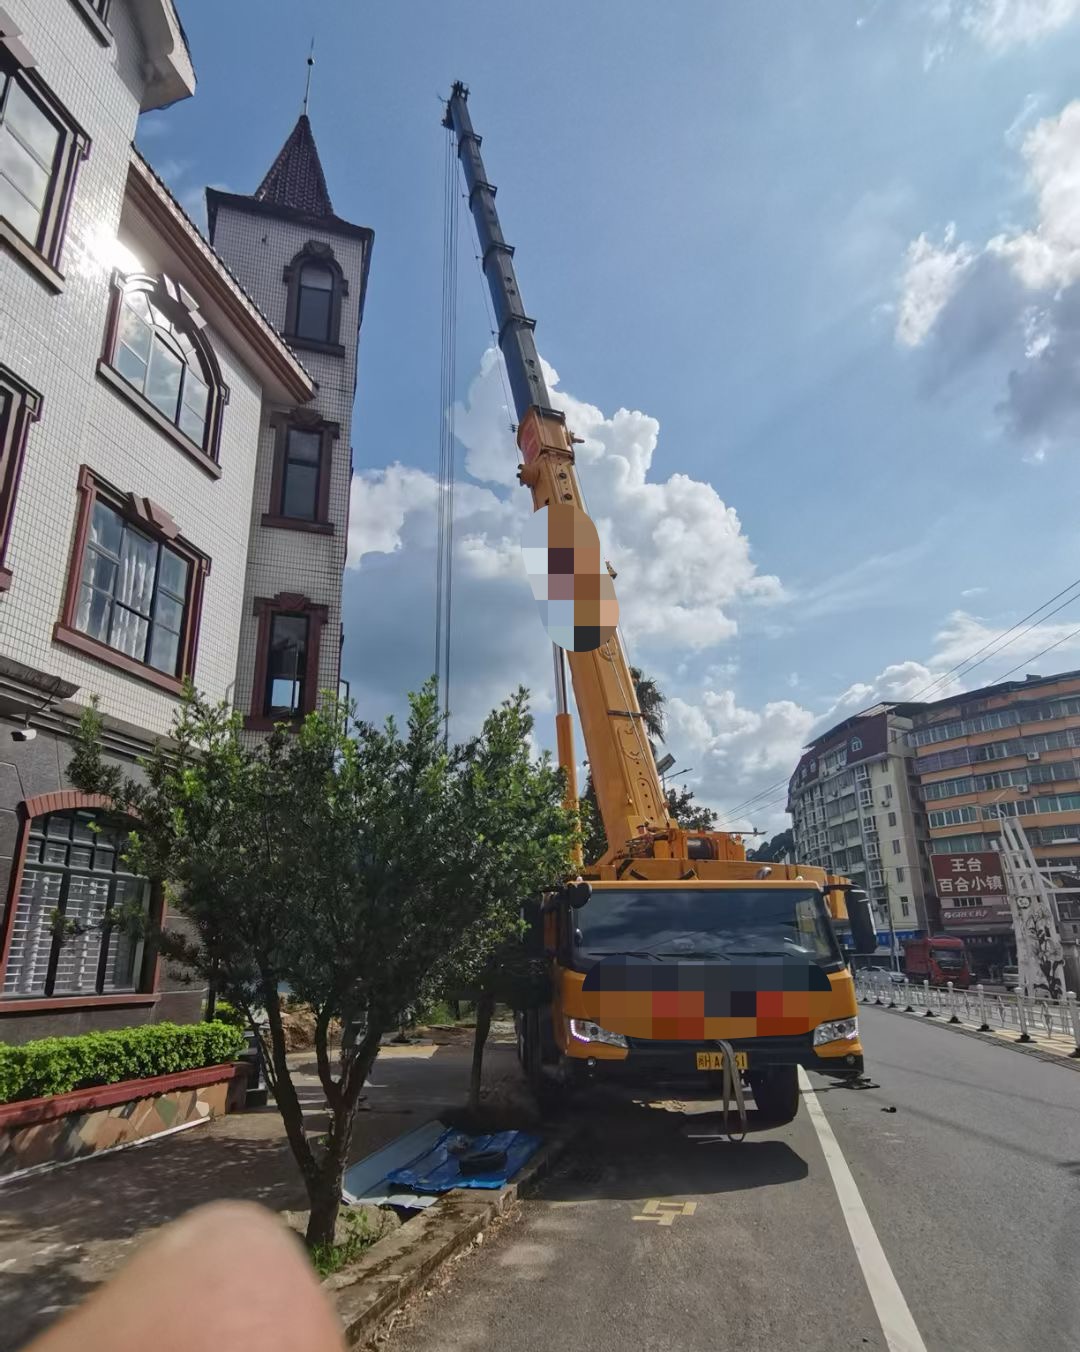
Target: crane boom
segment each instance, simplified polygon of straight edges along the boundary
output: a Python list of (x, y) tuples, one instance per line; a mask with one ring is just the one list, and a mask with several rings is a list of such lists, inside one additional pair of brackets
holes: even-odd
[[(454, 84), (443, 124), (454, 132), (481, 251), (482, 266), (493, 300), (499, 345), (505, 361), (518, 424), (518, 445), (523, 459), (518, 479), (532, 491), (534, 511), (558, 501), (585, 510), (574, 464), (573, 438), (560, 411), (553, 408), (533, 336), (536, 322), (527, 315), (514, 269), (513, 248), (504, 239), (495, 203), (496, 190), (487, 177), (480, 150), (481, 139), (473, 130), (467, 102), (468, 89), (460, 82)], [(622, 644), (616, 634), (594, 652), (567, 652), (573, 688), (609, 854), (624, 854), (628, 840), (664, 833), (672, 826)]]
[[(481, 154), (481, 139), (473, 130), (464, 83), (456, 82), (447, 103), (444, 123), (455, 135), (481, 251), (481, 262), (493, 300), (499, 343), (506, 365), (518, 423), (517, 441), (522, 460), (517, 477), (532, 492), (534, 511), (558, 502), (585, 510), (575, 468), (574, 439), (561, 412), (553, 407), (534, 340), (535, 321), (526, 314), (513, 263), (514, 249), (504, 239), (495, 203), (496, 188), (488, 180)], [(595, 651), (566, 653), (592, 777), (608, 847), (603, 863), (631, 854), (661, 858), (686, 858), (689, 839), (671, 818), (622, 643), (617, 632)], [(742, 859), (746, 856), (739, 838), (722, 833), (702, 833), (697, 858)]]

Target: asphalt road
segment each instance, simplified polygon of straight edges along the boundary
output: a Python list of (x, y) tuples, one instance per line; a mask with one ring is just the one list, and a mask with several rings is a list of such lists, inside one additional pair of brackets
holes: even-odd
[[(843, 1160), (830, 1164), (806, 1102), (795, 1122), (779, 1130), (755, 1130), (738, 1146), (717, 1135), (716, 1117), (693, 1104), (684, 1112), (624, 1108), (602, 1114), (517, 1221), (457, 1266), (445, 1288), (420, 1303), (389, 1339), (392, 1352), (545, 1352), (553, 1347), (598, 1352), (683, 1352), (887, 1349), (891, 1352), (1072, 1352), (1080, 1343), (1080, 1072), (909, 1018), (864, 1007), (860, 1012), (870, 1074), (880, 1087), (853, 1091), (813, 1077), (816, 1098)], [(850, 1235), (846, 1216), (855, 1215), (863, 1267)], [(904, 1341), (904, 1304), (914, 1323), (914, 1341)], [(884, 1251), (876, 1263), (867, 1224)]]

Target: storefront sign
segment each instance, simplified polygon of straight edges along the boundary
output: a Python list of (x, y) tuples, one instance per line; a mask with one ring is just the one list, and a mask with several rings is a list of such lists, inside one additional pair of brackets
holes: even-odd
[(956, 854), (935, 854), (930, 857), (938, 896), (943, 899), (958, 896), (975, 896), (984, 897), (991, 895), (1004, 896), (1006, 891), (1000, 855), (993, 851), (960, 855)]
[(962, 926), (1011, 925), (1011, 914), (1008, 906), (984, 906), (972, 907), (954, 906), (942, 906), (941, 918), (944, 928)]

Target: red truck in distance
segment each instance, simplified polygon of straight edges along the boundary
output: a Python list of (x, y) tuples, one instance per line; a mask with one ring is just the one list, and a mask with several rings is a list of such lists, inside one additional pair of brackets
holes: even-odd
[(936, 936), (928, 938), (904, 941), (904, 973), (908, 980), (921, 983), (927, 981), (934, 986), (945, 986), (950, 980), (957, 989), (967, 989), (971, 983), (972, 975), (963, 941), (958, 938), (946, 936)]

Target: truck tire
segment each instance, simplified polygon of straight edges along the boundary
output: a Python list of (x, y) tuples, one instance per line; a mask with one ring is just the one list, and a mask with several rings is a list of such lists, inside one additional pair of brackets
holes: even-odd
[(797, 1115), (800, 1099), (796, 1066), (777, 1066), (766, 1071), (750, 1072), (748, 1077), (751, 1091), (760, 1116), (772, 1125), (782, 1125), (792, 1121)]

